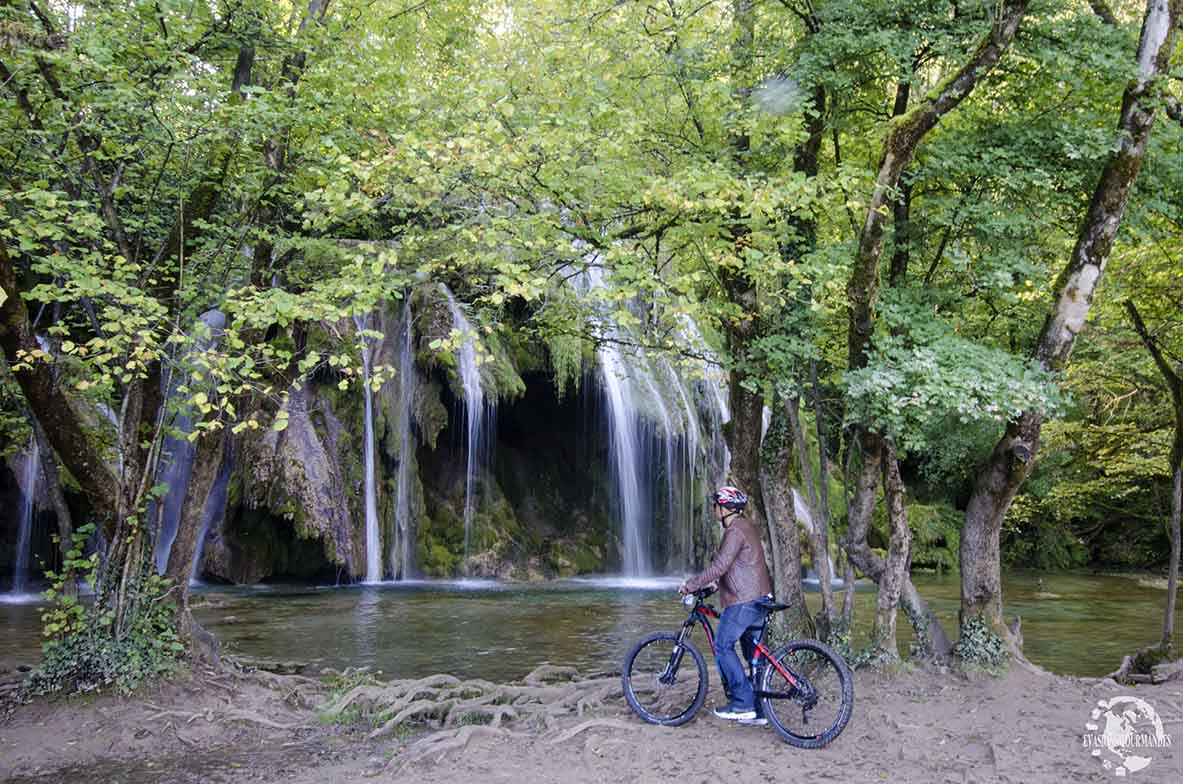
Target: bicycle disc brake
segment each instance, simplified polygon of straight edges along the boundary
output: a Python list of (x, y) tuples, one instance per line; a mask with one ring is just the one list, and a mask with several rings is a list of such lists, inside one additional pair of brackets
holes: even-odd
[(676, 680), (678, 669), (685, 649), (679, 645), (672, 654), (666, 667), (658, 677), (659, 684), (667, 685), (672, 685)]

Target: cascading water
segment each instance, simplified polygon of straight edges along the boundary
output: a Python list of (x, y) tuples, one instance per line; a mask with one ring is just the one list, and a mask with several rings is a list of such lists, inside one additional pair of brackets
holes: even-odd
[(470, 552), (470, 545), (476, 502), (476, 476), (483, 466), (486, 448), (484, 430), (494, 415), (493, 406), (486, 402), (477, 359), (475, 332), (459, 307), (451, 291), (441, 282), (440, 287), (446, 297), (453, 322), (453, 328), (463, 336), (463, 341), (457, 353), (457, 367), (464, 393), (466, 417), (466, 444), (467, 448), (464, 514), (464, 554), (466, 563)]
[[(157, 470), (157, 481), (167, 484), (168, 488), (165, 495), (160, 501), (160, 527), (154, 551), (154, 558), (158, 573), (163, 574), (166, 570), (172, 547), (176, 538), (196, 454), (196, 444), (187, 438), (194, 428), (188, 408), (177, 410), (172, 424), (178, 435), (165, 437), (161, 463)], [(215, 343), (220, 332), (225, 328), (226, 316), (220, 311), (210, 310), (198, 317), (208, 334), (196, 342), (189, 351), (194, 354), (206, 351)], [(174, 379), (167, 392), (166, 412), (178, 407), (179, 388), (185, 385), (180, 379)], [(151, 507), (147, 515), (151, 518), (153, 511)]]
[(27, 589), (31, 534), (36, 494), (36, 485), (41, 472), (39, 446), (35, 437), (30, 437), (30, 443), (26, 458), (22, 489), (23, 494), (12, 589), (13, 594), (23, 594)]
[(364, 404), (364, 500), (366, 529), (366, 566), (365, 581), (372, 583), (382, 581), (382, 571), (375, 474), (375, 444), (373, 418), (372, 364), (371, 341), (364, 333), (369, 328), (369, 316), (354, 316), (354, 320), (361, 342), (362, 375)]
[(646, 577), (650, 571), (648, 539), (649, 507), (649, 493), (642, 490), (641, 478), (648, 474), (641, 458), (641, 448), (637, 425), (636, 404), (626, 368), (617, 345), (607, 341), (597, 351), (602, 371), (600, 378), (607, 400), (610, 419), (609, 433), (613, 456), (612, 473), (616, 485), (622, 530), (623, 571), (626, 577)]
[(411, 575), (411, 516), (410, 503), (412, 462), (411, 458), (412, 440), (411, 423), (414, 389), (414, 373), (412, 347), (412, 320), (409, 297), (404, 300), (399, 336), (397, 434), (399, 449), (399, 460), (396, 477), (396, 492), (392, 544), (390, 558), (393, 579), (408, 579)]
[[(649, 357), (627, 347), (637, 341), (606, 315), (606, 306), (596, 305), (593, 319), (603, 338), (597, 350), (598, 378), (605, 405), (610, 449), (611, 468), (620, 524), (623, 572), (626, 577), (640, 577), (652, 574), (654, 553), (651, 547), (653, 525), (664, 522), (670, 535), (657, 540), (664, 549), (664, 568), (674, 572), (698, 561), (707, 546), (697, 541), (696, 533), (707, 535), (708, 529), (702, 523), (697, 481), (717, 473), (705, 458), (701, 404), (691, 398), (706, 400), (713, 392), (696, 391), (692, 396), (670, 362), (663, 357)], [(595, 292), (606, 288), (603, 272), (590, 257), (591, 265), (572, 282), (576, 291), (585, 298), (595, 297)], [(665, 519), (655, 521), (654, 502), (664, 488)], [(715, 422), (710, 432), (718, 433), (718, 418), (707, 409), (708, 418)]]

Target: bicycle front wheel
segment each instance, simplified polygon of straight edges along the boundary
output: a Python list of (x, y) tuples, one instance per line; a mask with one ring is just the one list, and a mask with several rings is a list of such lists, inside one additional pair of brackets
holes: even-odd
[(708, 686), (708, 675), (706, 665), (700, 653), (687, 639), (679, 643), (677, 634), (660, 632), (646, 636), (638, 641), (625, 657), (622, 667), (622, 686), (625, 699), (634, 712), (646, 722), (667, 726), (678, 726), (692, 719), (704, 702)]
[(799, 748), (812, 749), (824, 747), (838, 737), (850, 719), (853, 709), (853, 674), (843, 658), (826, 645), (812, 640), (797, 640), (780, 647), (767, 662), (762, 663), (758, 690), (765, 715), (777, 733), (786, 742)]

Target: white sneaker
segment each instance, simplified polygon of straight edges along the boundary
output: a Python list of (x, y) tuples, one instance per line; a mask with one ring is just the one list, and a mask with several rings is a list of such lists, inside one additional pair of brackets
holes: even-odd
[(768, 719), (764, 717), (757, 717), (750, 719), (741, 719), (737, 722), (744, 725), (759, 726), (766, 726), (768, 723)]
[(726, 720), (754, 720), (756, 717), (755, 709), (747, 710), (737, 709), (730, 706), (726, 708), (716, 708), (713, 712), (716, 717)]

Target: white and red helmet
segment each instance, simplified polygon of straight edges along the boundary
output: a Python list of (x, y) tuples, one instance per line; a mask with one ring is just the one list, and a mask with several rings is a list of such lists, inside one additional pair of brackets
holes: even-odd
[(743, 511), (748, 503), (748, 497), (739, 489), (733, 486), (723, 486), (710, 495), (710, 500), (715, 504), (736, 512)]

